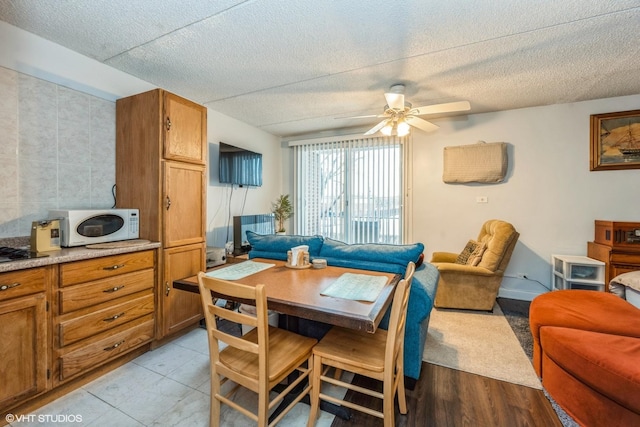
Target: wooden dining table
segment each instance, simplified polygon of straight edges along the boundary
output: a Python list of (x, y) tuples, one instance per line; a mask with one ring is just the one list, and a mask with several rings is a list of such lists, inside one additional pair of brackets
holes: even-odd
[[(311, 267), (302, 269), (287, 267), (285, 261), (255, 258), (250, 261), (273, 265), (270, 267), (234, 281), (249, 285), (265, 284), (268, 309), (287, 315), (373, 333), (380, 323), (392, 300), (395, 287), (402, 277), (398, 274), (331, 266), (319, 269)], [(345, 273), (386, 277), (387, 281), (373, 302), (362, 301), (323, 295), (321, 294)], [(199, 293), (197, 275), (173, 281), (173, 288)], [(217, 266), (209, 271), (236, 266), (237, 264)]]
[[(270, 264), (269, 268), (256, 272), (233, 281), (248, 285), (265, 284), (268, 308), (286, 315), (284, 323), (287, 329), (297, 332), (299, 318), (311, 320), (367, 332), (374, 333), (392, 301), (395, 288), (402, 277), (396, 274), (331, 266), (319, 269), (313, 268), (289, 268), (284, 261), (255, 258), (247, 262)], [(377, 279), (381, 276), (386, 278), (386, 282), (373, 302), (324, 295), (322, 294), (346, 273), (371, 276)], [(173, 281), (173, 287), (181, 290), (199, 293), (197, 275)], [(338, 406), (330, 402), (320, 401), (320, 408), (348, 421), (351, 415), (349, 408)], [(302, 388), (291, 392), (271, 415), (270, 422), (292, 401)], [(237, 268), (235, 264), (215, 267), (208, 272), (225, 268)], [(301, 402), (309, 404), (309, 396), (305, 396)], [(214, 296), (224, 298), (223, 294)]]

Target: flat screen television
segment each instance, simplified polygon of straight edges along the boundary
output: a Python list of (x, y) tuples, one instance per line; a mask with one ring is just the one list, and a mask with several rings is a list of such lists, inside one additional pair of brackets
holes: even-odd
[(258, 215), (252, 215), (234, 216), (233, 221), (234, 251), (234, 255), (238, 255), (246, 253), (250, 251), (251, 247), (247, 239), (246, 232), (248, 231), (252, 231), (258, 234), (275, 234), (275, 220), (273, 214), (260, 214)]
[(220, 142), (219, 149), (219, 179), (220, 183), (227, 183), (240, 186), (253, 186), (258, 187), (262, 186), (262, 154), (253, 152), (245, 149)]

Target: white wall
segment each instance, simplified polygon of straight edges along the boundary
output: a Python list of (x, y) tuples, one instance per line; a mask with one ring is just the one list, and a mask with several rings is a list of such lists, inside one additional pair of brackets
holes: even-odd
[[(267, 214), (271, 209), (271, 202), (280, 194), (283, 180), (283, 151), (280, 147), (280, 138), (272, 135), (239, 121), (209, 109), (208, 114), (209, 172), (209, 186), (207, 196), (207, 246), (224, 247), (226, 242), (233, 240), (233, 232), (230, 227), (233, 223), (232, 217), (238, 215)], [(263, 186), (258, 188), (254, 187), (245, 187), (241, 188), (227, 184), (220, 184), (218, 178), (218, 157), (219, 141), (261, 153), (263, 157)]]
[[(594, 238), (594, 220), (640, 221), (640, 170), (589, 171), (589, 115), (640, 108), (640, 95), (474, 115), (450, 121), (444, 119), (436, 122), (442, 127), (434, 133), (413, 132), (413, 239), (425, 243), (426, 260), (435, 251), (460, 252), (469, 238), (476, 238), (483, 221), (494, 218), (503, 219), (514, 224), (521, 235), (506, 274), (512, 276), (522, 273), (532, 280), (505, 278), (500, 292), (502, 296), (529, 300), (550, 286), (550, 254), (586, 255), (588, 241)], [(498, 184), (445, 184), (442, 180), (444, 147), (475, 143), (479, 141), (508, 143), (509, 166), (506, 182)], [(488, 204), (476, 204), (476, 196), (488, 196)]]
[[(0, 21), (0, 68), (0, 87), (5, 89), (0, 98), (1, 122), (5, 131), (0, 138), (4, 150), (0, 150), (0, 175), (6, 178), (0, 191), (0, 237), (28, 236), (30, 220), (40, 218), (43, 212), (56, 208), (62, 203), (67, 207), (108, 207), (112, 200), (110, 188), (115, 181), (115, 109), (113, 103), (116, 99), (153, 89), (154, 85)], [(282, 156), (279, 139), (256, 128), (208, 109), (208, 141), (213, 149), (209, 159), (217, 161), (217, 144), (221, 141), (263, 153), (264, 187), (246, 190), (235, 187), (232, 195), (229, 187), (221, 187), (215, 177), (209, 185), (207, 208), (207, 241), (209, 245), (224, 246), (227, 232), (218, 232), (226, 223), (226, 217), (246, 213), (267, 213), (270, 209), (270, 202), (280, 194), (283, 183), (281, 162)], [(85, 171), (97, 182), (84, 190), (88, 199), (84, 205), (74, 183), (64, 184), (66, 156), (60, 155), (66, 151), (60, 143), (60, 99), (74, 97), (105, 112), (96, 126), (88, 117), (85, 121), (87, 129), (83, 129), (83, 123), (73, 119), (75, 136), (87, 133), (95, 136), (95, 129), (101, 130), (99, 139), (86, 137), (83, 146), (94, 146), (97, 153), (107, 153), (95, 167), (101, 173), (96, 178), (94, 170)], [(20, 145), (28, 142), (22, 129), (29, 131), (20, 112), (19, 85), (37, 88), (29, 92), (36, 101), (36, 110), (42, 107), (43, 99), (53, 106), (47, 109), (47, 120), (51, 123), (47, 138), (38, 138), (39, 149), (32, 152), (48, 154), (47, 165), (64, 181), (55, 188), (55, 196), (49, 191), (46, 198), (32, 191), (27, 194), (24, 189), (40, 187), (35, 178), (51, 180), (51, 175), (43, 177), (30, 172), (25, 166), (42, 160), (20, 150)], [(39, 123), (46, 117), (35, 115), (30, 122)], [(211, 170), (217, 178), (217, 165)], [(18, 186), (18, 176), (25, 177)], [(81, 113), (89, 108), (79, 107)], [(71, 109), (63, 108), (64, 114)], [(70, 160), (77, 163), (78, 157)]]

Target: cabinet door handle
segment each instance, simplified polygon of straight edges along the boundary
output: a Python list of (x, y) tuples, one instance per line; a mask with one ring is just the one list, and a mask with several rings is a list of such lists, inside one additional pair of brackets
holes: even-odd
[(124, 267), (126, 265), (124, 264), (118, 264), (120, 265), (115, 265), (107, 267), (104, 267), (103, 270), (110, 271), (119, 269)]
[(166, 210), (170, 210), (169, 209), (171, 205), (171, 201), (169, 196), (167, 196), (166, 199)]
[(166, 289), (165, 290), (165, 294), (168, 298), (170, 292), (170, 288), (171, 289), (169, 285), (169, 282), (165, 282)]
[(165, 124), (166, 124), (166, 129), (168, 132), (171, 128), (172, 124), (170, 118), (167, 116)]
[(112, 293), (124, 288), (126, 286), (124, 285), (120, 285), (122, 286), (118, 286), (104, 290), (102, 291), (105, 293)]
[(14, 288), (21, 285), (21, 283), (17, 282), (10, 284), (6, 284), (0, 285), (0, 291), (4, 291), (9, 289)]
[(110, 322), (114, 321), (123, 316), (124, 316), (125, 312), (124, 312), (117, 314), (107, 318), (103, 319), (104, 322)]
[(122, 345), (125, 341), (126, 340), (122, 340), (109, 347), (104, 348), (104, 351), (111, 351), (117, 348)]

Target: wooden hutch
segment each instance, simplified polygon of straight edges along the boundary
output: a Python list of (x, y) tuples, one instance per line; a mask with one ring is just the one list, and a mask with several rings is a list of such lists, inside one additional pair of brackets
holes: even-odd
[(620, 274), (632, 271), (640, 270), (640, 222), (622, 222), (595, 220), (595, 237), (593, 242), (588, 242), (587, 255), (591, 258), (599, 260), (605, 263), (605, 287), (608, 292), (609, 281)]

